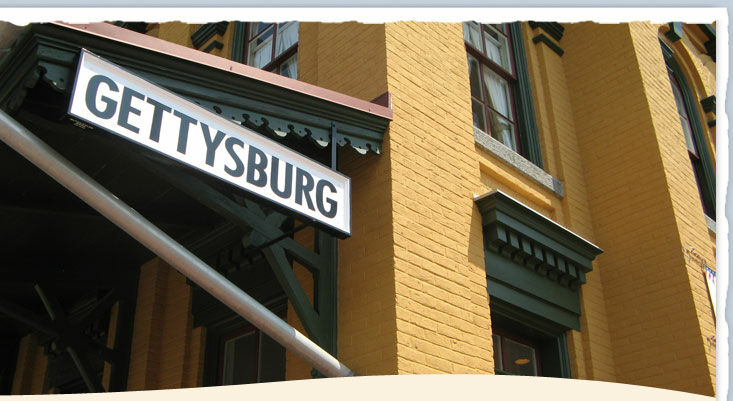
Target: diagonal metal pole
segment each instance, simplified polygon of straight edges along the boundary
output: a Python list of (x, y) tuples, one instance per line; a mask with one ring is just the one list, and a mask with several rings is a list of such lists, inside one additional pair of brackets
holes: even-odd
[(198, 285), (281, 344), (286, 348), (329, 377), (342, 377), (355, 375), (351, 370), (313, 342), (285, 322), (178, 243), (71, 163), (2, 110), (0, 110), (0, 139), (126, 232)]

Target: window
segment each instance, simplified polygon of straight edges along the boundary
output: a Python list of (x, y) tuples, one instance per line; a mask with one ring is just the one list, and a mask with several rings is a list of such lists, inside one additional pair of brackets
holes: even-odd
[(220, 367), (219, 384), (226, 385), (281, 381), (285, 380), (285, 350), (281, 345), (253, 326), (249, 325), (234, 334), (222, 337), (221, 345), (222, 363)]
[(528, 376), (541, 376), (540, 371), (537, 351), (538, 347), (536, 343), (530, 340), (513, 336), (495, 328), (493, 336), (493, 342), (495, 367), (495, 371), (499, 374), (519, 375)]
[(665, 43), (660, 41), (665, 59), (674, 100), (681, 125), (690, 161), (696, 181), (699, 195), (704, 213), (710, 218), (715, 220), (716, 209), (715, 198), (715, 174), (707, 148), (707, 144), (700, 118), (695, 106), (696, 102), (694, 94), (679, 64), (673, 56), (674, 50)]
[[(703, 210), (710, 218), (715, 219), (715, 211), (714, 198), (706, 197), (703, 191), (704, 185), (701, 185), (701, 179), (705, 173), (702, 164), (703, 162), (700, 156), (700, 148), (695, 139), (693, 132), (693, 127), (688, 110), (692, 109), (685, 103), (683, 93), (679, 82), (672, 70), (668, 70), (671, 85), (674, 97), (688, 152), (698, 188), (698, 192), (702, 203)], [(693, 108), (690, 112), (695, 112)]]
[(491, 313), (493, 337), (493, 349), (495, 373), (501, 375), (539, 376), (550, 377), (571, 377), (569, 359), (565, 334), (566, 328), (498, 299), (491, 298)]
[(252, 22), (247, 25), (245, 45), (246, 64), (259, 68), (277, 73), (290, 78), (297, 79), (297, 52), (299, 23), (294, 21), (279, 23)]
[(542, 163), (527, 66), (525, 57), (520, 24), (481, 24), (474, 22), (463, 22), (463, 33), (467, 54), (472, 106), (473, 124), (475, 128), (489, 135), (512, 150), (520, 154), (542, 169)]
[(516, 81), (510, 48), (511, 41), (508, 34), (508, 29), (506, 25), (482, 25), (472, 22), (465, 22), (464, 27), (464, 39), (467, 43), (469, 72), (472, 101), (473, 122), (475, 127), (489, 134), (513, 150), (519, 152), (519, 142), (517, 130), (512, 89)]

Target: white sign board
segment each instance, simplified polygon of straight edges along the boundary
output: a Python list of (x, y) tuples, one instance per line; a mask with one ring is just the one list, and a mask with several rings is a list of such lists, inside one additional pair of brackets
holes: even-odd
[(69, 114), (218, 178), (332, 228), (347, 236), (351, 235), (351, 191), (349, 178), (236, 123), (207, 110), (167, 90), (157, 86), (87, 51), (82, 50), (69, 109)]

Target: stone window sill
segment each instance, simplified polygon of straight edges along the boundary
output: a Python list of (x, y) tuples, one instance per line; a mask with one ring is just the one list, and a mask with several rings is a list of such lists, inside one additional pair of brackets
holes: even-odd
[(474, 127), (474, 138), (476, 144), (486, 151), (502, 160), (505, 163), (513, 167), (521, 173), (555, 194), (560, 197), (564, 197), (563, 183), (555, 178), (511, 149), (478, 128)]
[(716, 221), (705, 215), (705, 217), (707, 225), (708, 228), (711, 233), (716, 234)]

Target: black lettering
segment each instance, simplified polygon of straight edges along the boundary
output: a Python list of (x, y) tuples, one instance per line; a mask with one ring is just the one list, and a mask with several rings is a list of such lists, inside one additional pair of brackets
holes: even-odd
[(127, 121), (130, 113), (140, 116), (141, 111), (131, 106), (131, 101), (133, 97), (137, 98), (141, 100), (145, 100), (145, 96), (138, 92), (127, 87), (124, 87), (120, 104), (120, 110), (118, 118), (118, 125), (135, 133), (139, 133), (139, 128), (132, 125)]
[(295, 199), (295, 201), (298, 205), (302, 205), (304, 194), (307, 206), (310, 210), (315, 210), (310, 194), (314, 187), (314, 179), (308, 172), (298, 168), (296, 170)]
[(278, 186), (279, 173), (279, 159), (273, 155), (272, 160), (271, 175), (270, 179), (272, 191), (278, 196), (282, 198), (286, 199), (290, 197), (292, 192), (292, 174), (293, 166), (289, 163), (285, 162), (285, 183), (284, 190), (280, 191), (277, 186)]
[(153, 116), (152, 121), (150, 133), (150, 139), (158, 143), (160, 136), (160, 132), (162, 120), (162, 113), (165, 112), (169, 113), (173, 110), (171, 108), (149, 97), (148, 97), (146, 102), (154, 106)]
[[(267, 183), (267, 177), (264, 169), (267, 167), (267, 158), (264, 152), (251, 145), (249, 147), (247, 174), (247, 181), (252, 184), (259, 187), (264, 187)], [(255, 180), (255, 172), (258, 172), (258, 176)]]
[(179, 110), (174, 110), (173, 114), (181, 119), (181, 122), (179, 130), (179, 135), (177, 147), (177, 151), (180, 153), (185, 154), (187, 145), (187, 140), (189, 128), (190, 123), (196, 125), (198, 121), (191, 117), (178, 111)]
[(226, 173), (234, 177), (239, 177), (243, 175), (244, 171), (244, 165), (238, 154), (235, 152), (234, 145), (244, 148), (244, 143), (240, 140), (234, 137), (228, 137), (225, 142), (225, 147), (230, 156), (235, 163), (235, 168), (231, 169), (225, 165), (224, 169)]
[(324, 188), (326, 187), (330, 189), (331, 193), (335, 193), (336, 189), (334, 185), (330, 182), (324, 179), (318, 182), (316, 186), (316, 204), (320, 213), (326, 217), (331, 218), (335, 216), (337, 212), (338, 204), (335, 200), (328, 198), (326, 200), (330, 207), (328, 210), (325, 209), (323, 201), (324, 201)]
[(206, 159), (206, 164), (213, 166), (214, 164), (215, 154), (216, 150), (221, 143), (225, 135), (225, 133), (221, 131), (217, 131), (216, 136), (212, 140), (208, 125), (201, 122), (202, 131), (204, 135), (205, 142), (207, 150)]
[(90, 80), (87, 88), (85, 100), (86, 100), (86, 106), (91, 113), (100, 118), (109, 119), (115, 114), (117, 103), (113, 100), (105, 96), (101, 96), (101, 101), (107, 105), (104, 110), (97, 109), (96, 98), (100, 85), (103, 81), (108, 86), (111, 91), (118, 92), (119, 90), (115, 82), (111, 79), (103, 75), (95, 75)]

